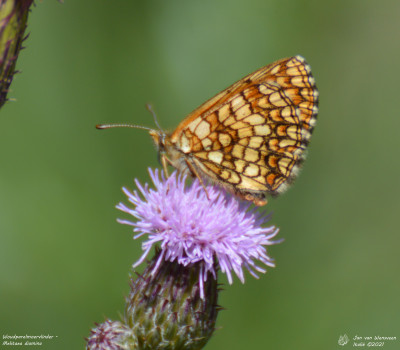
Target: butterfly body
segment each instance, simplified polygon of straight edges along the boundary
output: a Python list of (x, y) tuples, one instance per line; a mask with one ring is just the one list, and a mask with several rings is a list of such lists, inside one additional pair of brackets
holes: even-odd
[(296, 56), (291, 58), (280, 60), (247, 76), (206, 102), (186, 117), (171, 135), (156, 130), (150, 132), (159, 150), (163, 165), (168, 163), (182, 172), (188, 172), (193, 175), (220, 185), (244, 199), (253, 201), (257, 206), (266, 204), (266, 195), (276, 195), (282, 193), (297, 175), (316, 120), (318, 108), (318, 93), (309, 66), (302, 57)]

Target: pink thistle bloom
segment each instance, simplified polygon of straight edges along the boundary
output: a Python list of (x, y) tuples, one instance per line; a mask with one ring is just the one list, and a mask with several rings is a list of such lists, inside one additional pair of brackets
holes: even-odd
[(143, 254), (133, 267), (137, 266), (145, 260), (154, 245), (159, 244), (161, 249), (160, 255), (153, 271), (153, 275), (163, 261), (174, 261), (185, 266), (194, 263), (201, 262), (202, 266), (199, 275), (200, 290), (203, 298), (203, 284), (206, 280), (209, 271), (215, 278), (218, 268), (227, 275), (228, 281), (232, 284), (232, 271), (236, 274), (240, 281), (244, 283), (244, 269), (248, 270), (250, 274), (257, 278), (257, 272), (266, 273), (265, 268), (255, 264), (258, 262), (270, 267), (274, 267), (273, 261), (267, 254), (266, 246), (280, 242), (272, 240), (279, 231), (274, 227), (261, 227), (270, 217), (253, 209), (249, 209), (251, 203), (240, 201), (236, 198), (227, 195), (217, 187), (207, 186), (208, 198), (206, 192), (196, 178), (190, 186), (185, 185), (186, 176), (180, 176), (175, 172), (166, 180), (163, 172), (149, 170), (150, 175), (156, 189), (150, 189), (147, 183), (143, 186), (135, 179), (136, 185), (140, 192), (136, 191), (131, 192), (125, 188), (122, 189), (135, 208), (130, 208), (122, 203), (117, 204), (118, 209), (135, 217), (136, 221), (118, 219), (119, 223), (130, 225), (136, 233), (134, 240), (147, 234), (147, 239), (142, 244)]

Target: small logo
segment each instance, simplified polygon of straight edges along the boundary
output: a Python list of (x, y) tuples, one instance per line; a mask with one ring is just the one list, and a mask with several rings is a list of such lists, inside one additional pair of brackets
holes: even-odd
[(348, 338), (347, 334), (342, 335), (344, 336), (340, 335), (339, 338), (338, 343), (340, 346), (344, 346), (345, 345), (349, 342), (349, 338)]

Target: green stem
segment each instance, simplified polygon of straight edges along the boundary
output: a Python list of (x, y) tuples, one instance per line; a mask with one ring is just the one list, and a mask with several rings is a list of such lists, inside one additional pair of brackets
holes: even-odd
[(11, 82), (15, 73), (15, 66), (21, 47), (22, 42), (24, 39), (24, 34), (27, 24), (29, 9), (33, 2), (33, 0), (0, 0), (0, 109), (7, 100), (7, 96)]

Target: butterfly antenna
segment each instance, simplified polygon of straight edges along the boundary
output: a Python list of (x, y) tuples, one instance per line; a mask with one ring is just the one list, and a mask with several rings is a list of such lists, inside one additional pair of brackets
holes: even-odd
[(131, 124), (100, 124), (95, 126), (97, 127), (95, 128), (100, 129), (119, 128), (131, 128), (142, 129), (150, 131), (154, 130), (152, 129), (147, 127)]
[(152, 114), (154, 121), (157, 127), (161, 132), (162, 130), (162, 129), (159, 124), (158, 121), (156, 114), (153, 109), (151, 104), (146, 104), (146, 107), (148, 111)]

